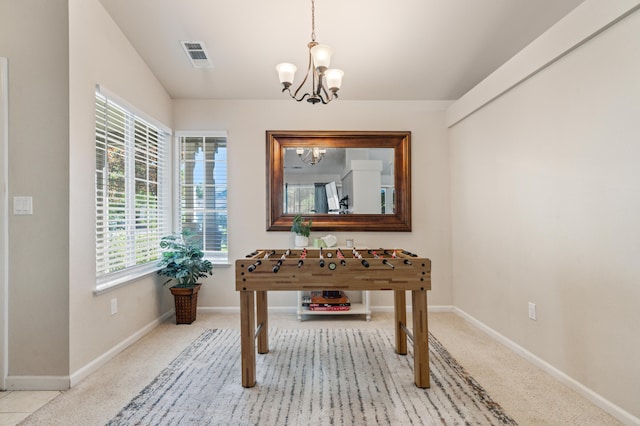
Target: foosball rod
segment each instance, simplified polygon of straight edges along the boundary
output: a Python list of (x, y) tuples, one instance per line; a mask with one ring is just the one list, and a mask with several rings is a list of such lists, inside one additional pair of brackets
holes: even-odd
[(407, 336), (411, 341), (413, 344), (413, 336), (412, 332), (408, 329), (404, 323), (400, 322), (400, 326)]
[(256, 330), (254, 336), (254, 340), (257, 339), (258, 336), (260, 332), (264, 325), (262, 322), (257, 325)]
[(280, 267), (286, 258), (285, 254), (283, 254), (280, 259), (276, 262), (276, 265), (272, 268), (272, 272), (275, 273), (276, 273), (279, 271)]
[(383, 259), (382, 263), (386, 265), (392, 269), (395, 269), (395, 266), (390, 263), (387, 259)]
[(253, 272), (257, 267), (258, 266), (262, 263), (262, 261), (258, 259), (256, 262), (251, 265), (249, 265), (247, 269), (249, 273), (250, 272)]

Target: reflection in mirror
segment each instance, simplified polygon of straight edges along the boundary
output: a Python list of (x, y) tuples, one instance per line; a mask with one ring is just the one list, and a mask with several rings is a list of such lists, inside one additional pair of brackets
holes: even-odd
[(394, 148), (335, 148), (317, 147), (311, 148), (285, 147), (284, 152), (284, 201), (283, 211), (287, 214), (394, 214)]
[(411, 231), (410, 132), (390, 131), (267, 131), (267, 231), (289, 231), (294, 217), (298, 214), (312, 218), (314, 231)]

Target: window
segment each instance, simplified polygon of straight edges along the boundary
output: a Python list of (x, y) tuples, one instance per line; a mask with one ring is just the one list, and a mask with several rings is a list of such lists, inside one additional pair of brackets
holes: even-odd
[(180, 166), (179, 190), (180, 198), (180, 225), (183, 230), (188, 230), (199, 237), (203, 250), (214, 263), (228, 263), (227, 206), (227, 138), (225, 133), (179, 136)]
[(283, 211), (288, 214), (306, 214), (314, 212), (315, 202), (315, 189), (314, 184), (289, 184), (285, 183), (284, 201), (284, 206)]
[(98, 289), (114, 285), (119, 277), (131, 274), (148, 272), (160, 256), (159, 239), (169, 231), (168, 204), (170, 200), (170, 190), (167, 160), (169, 136), (166, 131), (152, 124), (128, 109), (114, 102), (98, 90), (96, 94), (96, 173), (95, 178), (96, 200), (96, 268)]

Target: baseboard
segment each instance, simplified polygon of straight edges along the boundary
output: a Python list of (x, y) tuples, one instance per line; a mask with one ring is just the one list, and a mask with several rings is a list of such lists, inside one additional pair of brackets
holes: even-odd
[[(196, 312), (209, 313), (239, 313), (239, 307), (198, 307)], [(296, 314), (297, 310), (295, 306), (282, 306), (278, 307), (268, 307), (269, 312), (288, 313)], [(454, 312), (454, 306), (446, 305), (439, 306), (440, 305), (428, 305), (428, 312)], [(394, 312), (394, 306), (370, 306), (372, 313), (379, 312)], [(407, 305), (407, 313), (412, 311), (411, 305)]]
[(92, 361), (71, 374), (69, 382), (69, 386), (74, 386), (86, 377), (96, 371), (121, 352), (144, 336), (161, 323), (174, 314), (173, 309), (148, 324), (109, 350)]
[[(443, 312), (453, 312), (455, 307), (447, 305), (427, 305), (428, 312), (440, 313)], [(394, 307), (392, 306), (370, 306), (372, 313), (379, 312), (387, 312), (394, 313)], [(406, 311), (408, 312), (412, 312), (412, 306), (407, 304)]]
[(220, 313), (235, 314), (239, 313), (239, 307), (198, 307), (197, 310), (198, 313)]
[(611, 402), (555, 367), (493, 329), (457, 307), (453, 307), (453, 312), (467, 321), (491, 337), (550, 375), (562, 383), (599, 407), (626, 425), (640, 425), (640, 418), (636, 417), (622, 408)]
[(68, 390), (70, 387), (70, 376), (10, 376), (12, 375), (6, 377), (6, 391), (59, 391)]

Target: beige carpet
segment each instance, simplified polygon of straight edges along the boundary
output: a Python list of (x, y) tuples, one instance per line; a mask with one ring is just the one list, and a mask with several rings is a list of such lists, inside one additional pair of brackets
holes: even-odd
[[(594, 405), (526, 361), (452, 313), (429, 313), (429, 329), (450, 353), (515, 420), (522, 425), (616, 425), (620, 423)], [(199, 314), (197, 321), (190, 325), (177, 326), (169, 321), (162, 324), (134, 345), (124, 351), (102, 368), (25, 420), (24, 425), (104, 425), (112, 418), (183, 351), (191, 343), (208, 328), (239, 328), (239, 316), (235, 314)], [(294, 313), (276, 313), (270, 315), (270, 327), (297, 329), (342, 328), (365, 329), (393, 328), (393, 319), (390, 313), (374, 313), (370, 322), (366, 322), (357, 317), (321, 317), (299, 323)]]

